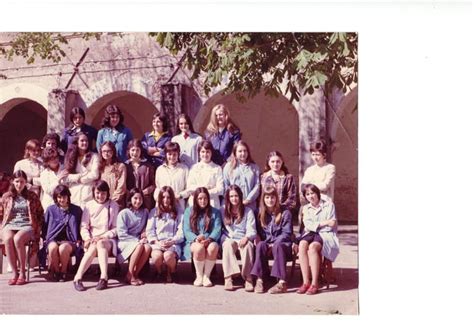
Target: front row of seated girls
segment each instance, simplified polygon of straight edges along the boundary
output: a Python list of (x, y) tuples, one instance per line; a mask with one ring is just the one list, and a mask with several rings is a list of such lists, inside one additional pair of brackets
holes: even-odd
[[(233, 278), (240, 275), (245, 283), (244, 289), (249, 292), (264, 293), (269, 274), (278, 280), (269, 290), (270, 294), (287, 292), (286, 273), (286, 263), (292, 256), (292, 228), (290, 211), (281, 207), (277, 190), (273, 187), (263, 188), (257, 220), (252, 209), (244, 205), (242, 190), (236, 185), (229, 186), (225, 194), (225, 205), (219, 210), (211, 206), (210, 196), (206, 187), (198, 187), (193, 193), (194, 206), (187, 208), (184, 214), (180, 211), (172, 188), (167, 186), (160, 189), (156, 206), (149, 212), (144, 206), (143, 194), (137, 187), (130, 191), (126, 208), (119, 212), (118, 204), (110, 199), (110, 188), (104, 180), (97, 180), (93, 187), (93, 199), (86, 203), (83, 212), (79, 206), (71, 204), (71, 194), (66, 185), (58, 185), (53, 194), (54, 204), (46, 209), (43, 233), (44, 245), (48, 255), (49, 279), (56, 281), (65, 281), (70, 256), (74, 254), (79, 265), (73, 281), (76, 290), (84, 292), (83, 276), (97, 255), (101, 274), (96, 289), (101, 290), (107, 288), (108, 280), (107, 271), (108, 257), (114, 255), (120, 263), (129, 262), (125, 282), (135, 286), (144, 284), (138, 275), (150, 257), (159, 279), (169, 282), (174, 282), (178, 260), (192, 258), (196, 273), (194, 286), (212, 287), (211, 275), (221, 245), (225, 290), (235, 290)], [(318, 279), (322, 257), (331, 263), (338, 255), (339, 245), (336, 233), (337, 226), (334, 205), (331, 200), (322, 199), (318, 188), (313, 184), (304, 185), (303, 193), (308, 202), (301, 210), (301, 234), (295, 240), (293, 247), (299, 256), (303, 282), (297, 293), (314, 294), (318, 291)], [(24, 270), (24, 244), (39, 233), (37, 219), (27, 207), (32, 207), (37, 196), (25, 190), (26, 178), (21, 171), (15, 174), (10, 191), (2, 198), (4, 213), (2, 234), (10, 264), (14, 270), (14, 276), (8, 283), (12, 285), (25, 285)], [(236, 256), (236, 252), (240, 253), (241, 269)], [(270, 256), (274, 262), (270, 272), (269, 264)], [(13, 240), (17, 233), (22, 237), (17, 241)], [(19, 257), (20, 268), (16, 265)]]

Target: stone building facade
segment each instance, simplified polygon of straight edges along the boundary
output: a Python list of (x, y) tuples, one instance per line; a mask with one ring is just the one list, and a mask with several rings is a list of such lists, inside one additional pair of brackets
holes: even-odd
[[(230, 108), (232, 117), (242, 130), (244, 140), (250, 144), (252, 156), (263, 170), (267, 153), (275, 149), (281, 152), (291, 173), (301, 178), (305, 169), (310, 165), (309, 143), (322, 137), (331, 143), (330, 161), (336, 165), (337, 172), (335, 196), (338, 218), (342, 221), (358, 221), (358, 211), (358, 135), (357, 86), (346, 95), (336, 91), (331, 92), (327, 98), (321, 89), (310, 95), (303, 95), (300, 101), (290, 103), (288, 98), (282, 95), (276, 98), (260, 94), (242, 103), (237, 100), (235, 94), (225, 95), (221, 93), (222, 88), (217, 88), (208, 95), (204, 94), (200, 80), (190, 80), (190, 73), (176, 66), (180, 58), (170, 54), (145, 33), (124, 33), (119, 36), (115, 34), (104, 35), (100, 40), (91, 39), (87, 41), (80, 38), (70, 38), (64, 48), (67, 56), (58, 64), (43, 60), (37, 60), (29, 66), (23, 58), (15, 58), (12, 62), (0, 57), (0, 170), (11, 172), (14, 162), (22, 158), (24, 143), (31, 138), (41, 139), (48, 132), (60, 133), (69, 123), (69, 113), (73, 106), (81, 106), (86, 112), (86, 122), (99, 129), (106, 105), (113, 103), (117, 105), (125, 112), (125, 123), (138, 138), (151, 129), (151, 116), (155, 111), (165, 110), (172, 119), (178, 112), (186, 112), (191, 116), (196, 131), (203, 133), (209, 119), (211, 108), (218, 103), (224, 103)], [(66, 87), (75, 70), (75, 65), (88, 48), (87, 54), (70, 84)], [(0, 43), (11, 40), (12, 33), (0, 33)]]

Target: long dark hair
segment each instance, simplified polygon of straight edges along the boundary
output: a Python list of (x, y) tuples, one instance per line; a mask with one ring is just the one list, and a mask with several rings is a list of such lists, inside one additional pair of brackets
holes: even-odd
[(140, 207), (139, 206), (139, 210), (143, 209), (144, 205), (144, 196), (142, 190), (138, 188), (134, 187), (129, 191), (126, 204), (127, 208), (132, 209), (133, 209), (133, 206), (131, 202), (133, 196), (137, 194), (140, 194), (142, 198), (142, 203)]
[(105, 114), (101, 125), (102, 128), (111, 128), (110, 122), (110, 118), (111, 114), (118, 114), (120, 118), (120, 120), (117, 126), (117, 128), (123, 125), (124, 120), (124, 116), (121, 110), (115, 105), (108, 105), (105, 110)]
[(26, 182), (28, 179), (26, 173), (22, 170), (17, 170), (17, 171), (13, 173), (9, 191), (14, 199), (19, 195), (23, 197), (28, 200), (28, 195), (29, 191), (27, 189), (26, 184), (22, 191), (19, 194), (13, 184), (14, 179), (22, 177)]
[[(177, 215), (176, 199), (175, 196), (174, 192), (172, 188), (168, 186), (163, 186), (160, 190), (158, 194), (158, 198), (156, 204), (156, 212), (155, 216), (159, 218), (162, 218), (163, 214), (166, 213), (170, 213), (172, 219), (176, 219)], [(171, 200), (171, 204), (169, 209), (166, 209), (163, 203), (163, 198), (166, 191), (169, 195)]]
[(226, 190), (224, 199), (225, 199), (224, 222), (225, 225), (231, 225), (233, 216), (232, 211), (232, 205), (230, 201), (230, 193), (232, 190), (237, 192), (239, 199), (238, 210), (236, 220), (236, 224), (239, 224), (241, 222), (244, 215), (244, 211), (245, 207), (243, 203), (243, 195), (242, 191), (240, 187), (236, 185), (230, 185), (227, 190)]
[[(78, 141), (81, 136), (85, 136), (89, 142), (87, 135), (83, 132), (79, 132), (74, 138), (72, 142), (69, 146), (65, 156), (65, 169), (70, 173), (75, 173), (76, 165), (78, 161), (79, 155)], [(82, 162), (82, 166), (86, 167), (91, 160), (93, 154), (90, 150), (90, 142), (86, 153)]]
[(265, 217), (266, 214), (271, 214), (268, 211), (264, 201), (265, 196), (274, 196), (276, 199), (274, 210), (272, 213), (276, 216), (275, 221), (276, 226), (280, 223), (282, 216), (282, 212), (279, 199), (278, 193), (275, 187), (267, 187), (262, 190), (262, 192), (260, 200), (259, 213), (258, 215), (260, 223), (263, 227), (266, 227), (267, 225)]
[(186, 113), (182, 113), (178, 115), (176, 123), (176, 133), (180, 134), (179, 133), (181, 132), (179, 127), (179, 123), (180, 119), (184, 118), (186, 121), (189, 127), (189, 129), (191, 133), (195, 133), (195, 131), (191, 120), (189, 116), (190, 115), (184, 114)]
[(280, 170), (284, 172), (284, 176), (285, 175), (289, 174), (288, 168), (285, 165), (285, 163), (282, 154), (278, 151), (272, 151), (267, 155), (265, 168), (264, 173), (272, 169), (270, 168), (269, 163), (269, 162), (272, 157), (276, 156), (280, 158), (282, 162), (282, 166), (281, 166)]
[(73, 120), (75, 116), (79, 115), (83, 117), (85, 122), (85, 113), (83, 109), (79, 107), (74, 107), (71, 109), (70, 116), (70, 122), (71, 122), (68, 128), (68, 130), (73, 130), (71, 129), (75, 126)]
[[(210, 202), (210, 196), (207, 188), (203, 187), (198, 187), (193, 194), (193, 204), (191, 212), (190, 221), (191, 230), (197, 234), (198, 232), (198, 219), (200, 215), (204, 215), (205, 219), (205, 226), (204, 231), (208, 232), (210, 227), (211, 217), (212, 212)], [(208, 202), (206, 208), (201, 208), (198, 204), (198, 197), (202, 192), (207, 196)]]

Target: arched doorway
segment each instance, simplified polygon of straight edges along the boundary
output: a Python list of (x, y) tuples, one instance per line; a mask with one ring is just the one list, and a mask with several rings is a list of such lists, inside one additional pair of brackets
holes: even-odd
[(242, 139), (249, 144), (253, 158), (263, 171), (268, 153), (273, 150), (277, 150), (281, 152), (285, 159), (285, 163), (294, 176), (298, 176), (299, 160), (298, 117), (297, 110), (284, 96), (274, 97), (267, 96), (263, 93), (261, 93), (243, 103), (238, 101), (235, 94), (223, 95), (219, 93), (207, 100), (197, 115), (194, 121), (195, 130), (203, 134), (206, 127), (209, 121), (211, 109), (217, 104), (221, 103), (226, 105), (229, 109), (231, 113), (231, 118), (237, 123), (243, 134)]
[(24, 148), (26, 141), (30, 139), (37, 139), (41, 141), (47, 130), (47, 111), (42, 105), (35, 101), (24, 98), (14, 98), (0, 105), (0, 152), (2, 152), (2, 159), (0, 159), (0, 170), (12, 173), (15, 162), (23, 158)]
[[(334, 142), (332, 156), (332, 162), (336, 167), (335, 194), (335, 203), (337, 211), (338, 220), (348, 222), (358, 222), (358, 91), (357, 87), (344, 97), (337, 111), (337, 114), (341, 122), (335, 120), (330, 135)], [(341, 123), (344, 127), (345, 131), (341, 128)]]
[(118, 91), (103, 96), (97, 100), (89, 107), (87, 112), (86, 121), (96, 128), (100, 130), (102, 121), (105, 112), (105, 108), (110, 104), (115, 104), (121, 109), (124, 114), (125, 119), (124, 124), (131, 129), (134, 138), (138, 138), (141, 139), (145, 132), (151, 130), (151, 123), (152, 115), (156, 112), (158, 112), (157, 108), (146, 98), (136, 93), (128, 91)]

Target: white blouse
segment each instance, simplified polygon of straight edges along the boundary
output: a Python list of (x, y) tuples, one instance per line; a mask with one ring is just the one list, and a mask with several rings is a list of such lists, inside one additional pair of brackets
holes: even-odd
[(43, 169), (43, 167), (39, 161), (33, 161), (29, 159), (24, 159), (17, 161), (14, 166), (14, 172), (21, 170), (27, 175), (28, 181), (35, 185), (39, 185), (39, 180), (40, 174)]
[(185, 203), (184, 199), (188, 196), (186, 189), (187, 181), (189, 170), (187, 166), (183, 163), (179, 163), (175, 166), (168, 166), (166, 163), (158, 167), (155, 174), (155, 180), (156, 188), (154, 192), (154, 197), (156, 202), (158, 199), (158, 194), (163, 186), (168, 186), (172, 188), (176, 196), (180, 196), (182, 197), (178, 202), (179, 206), (183, 213), (185, 208)]
[(193, 202), (193, 198), (192, 193), (199, 187), (205, 187), (209, 190), (211, 206), (219, 210), (220, 206), (219, 196), (223, 194), (224, 190), (223, 173), (222, 168), (213, 162), (206, 163), (202, 161), (200, 161), (191, 168), (187, 182), (187, 191), (190, 196), (189, 199), (189, 206), (192, 206)]
[(78, 160), (75, 170), (76, 174), (69, 174), (65, 180), (69, 187), (71, 194), (71, 202), (74, 204), (80, 206), (83, 210), (87, 202), (93, 199), (92, 189), (95, 181), (99, 179), (99, 158), (97, 154), (93, 152), (92, 157), (87, 166), (83, 166), (82, 162)]
[(63, 167), (61, 165), (57, 173), (50, 169), (48, 167), (42, 171), (40, 175), (40, 181), (42, 190), (41, 197), (41, 204), (45, 212), (50, 205), (54, 204), (53, 194), (55, 189), (59, 184), (58, 174), (62, 171)]
[(198, 162), (199, 158), (198, 147), (199, 143), (204, 139), (198, 134), (192, 133), (185, 139), (183, 134), (181, 133), (172, 138), (171, 141), (179, 144), (180, 148), (180, 161), (185, 164), (189, 169)]
[(327, 198), (334, 200), (334, 186), (335, 176), (336, 170), (334, 164), (326, 163), (322, 166), (314, 165), (306, 169), (301, 184), (313, 184), (317, 186), (321, 192), (322, 195), (326, 195)]

